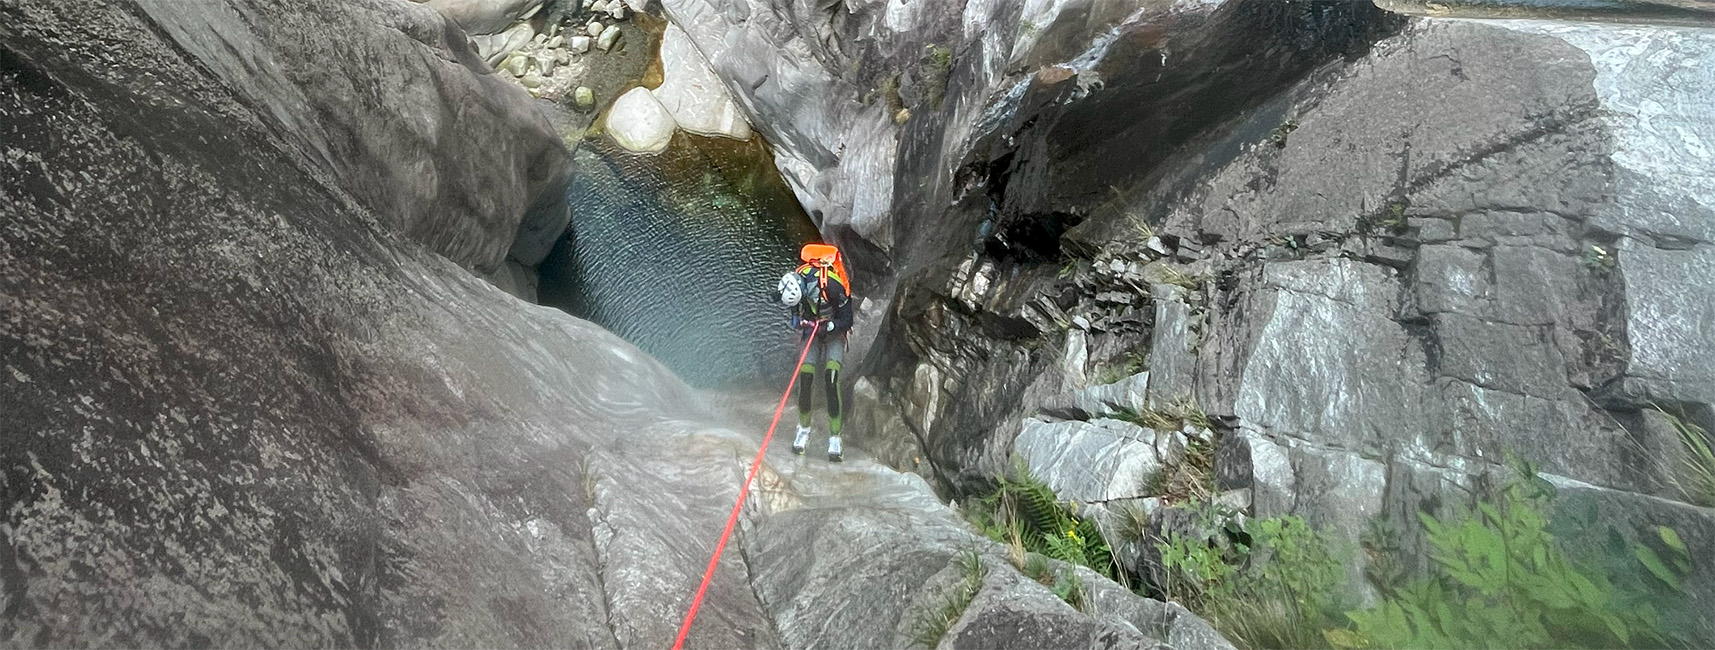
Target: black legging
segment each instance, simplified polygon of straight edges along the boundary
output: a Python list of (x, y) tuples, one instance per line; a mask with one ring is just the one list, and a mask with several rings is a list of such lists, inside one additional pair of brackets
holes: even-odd
[[(830, 432), (834, 435), (839, 435), (843, 425), (843, 401), (839, 387), (839, 368), (831, 362), (825, 372), (827, 407), (830, 425)], [(813, 387), (815, 378), (814, 367), (807, 364), (801, 368), (798, 380), (799, 386), (799, 412), (807, 414), (813, 410)]]

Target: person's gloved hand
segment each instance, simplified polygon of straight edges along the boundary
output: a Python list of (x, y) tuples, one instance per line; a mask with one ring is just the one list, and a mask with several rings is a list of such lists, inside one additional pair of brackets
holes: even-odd
[(793, 326), (798, 329), (803, 330), (811, 330), (816, 328), (816, 321), (813, 321), (796, 317), (793, 317)]
[(835, 328), (834, 322), (830, 321), (824, 321), (822, 324), (822, 328), (823, 332), (828, 333), (832, 333)]

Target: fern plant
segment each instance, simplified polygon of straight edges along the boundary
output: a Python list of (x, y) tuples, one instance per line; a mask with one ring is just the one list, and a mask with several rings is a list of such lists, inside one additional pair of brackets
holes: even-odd
[(1115, 576), (1111, 550), (1094, 521), (1078, 516), (1075, 503), (1061, 501), (1048, 485), (1035, 477), (1020, 462), (1008, 476), (998, 477), (996, 491), (977, 501), (975, 521), (990, 537), (1007, 544), (1016, 540), (1027, 551), (1070, 563), (1088, 567), (1110, 578)]

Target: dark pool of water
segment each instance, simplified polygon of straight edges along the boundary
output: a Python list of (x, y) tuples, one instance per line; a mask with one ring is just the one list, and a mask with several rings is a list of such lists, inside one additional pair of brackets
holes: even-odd
[(575, 154), (576, 168), (567, 196), (573, 217), (567, 232), (541, 266), (540, 301), (603, 325), (661, 360), (689, 382), (702, 387), (737, 387), (782, 381), (790, 373), (796, 352), (783, 309), (767, 299), (779, 276), (794, 266), (799, 246), (819, 236), (779, 174), (761, 139), (744, 142), (679, 134), (667, 151), (657, 155), (630, 154), (600, 136), (584, 141)]

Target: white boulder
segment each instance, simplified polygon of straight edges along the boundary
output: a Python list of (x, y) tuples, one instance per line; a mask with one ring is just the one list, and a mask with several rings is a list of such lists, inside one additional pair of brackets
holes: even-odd
[(521, 77), (525, 75), (528, 70), (529, 62), (529, 57), (522, 53), (515, 53), (507, 58), (497, 68), (509, 73), (514, 77)]
[(536, 35), (532, 27), (527, 23), (520, 23), (499, 34), (488, 37), (490, 51), (485, 59), (490, 65), (495, 65), (531, 41)]
[(620, 96), (609, 110), (606, 122), (606, 132), (622, 147), (630, 151), (642, 153), (658, 153), (666, 148), (677, 126), (673, 116), (655, 97), (647, 88), (637, 87)]
[(596, 46), (603, 51), (610, 51), (621, 35), (621, 30), (616, 27), (609, 27), (604, 29), (596, 41)]
[(686, 33), (675, 24), (669, 23), (663, 36), (660, 53), (665, 81), (654, 91), (655, 97), (672, 115), (681, 128), (700, 135), (728, 137), (741, 140), (750, 139), (752, 129), (724, 86)]

